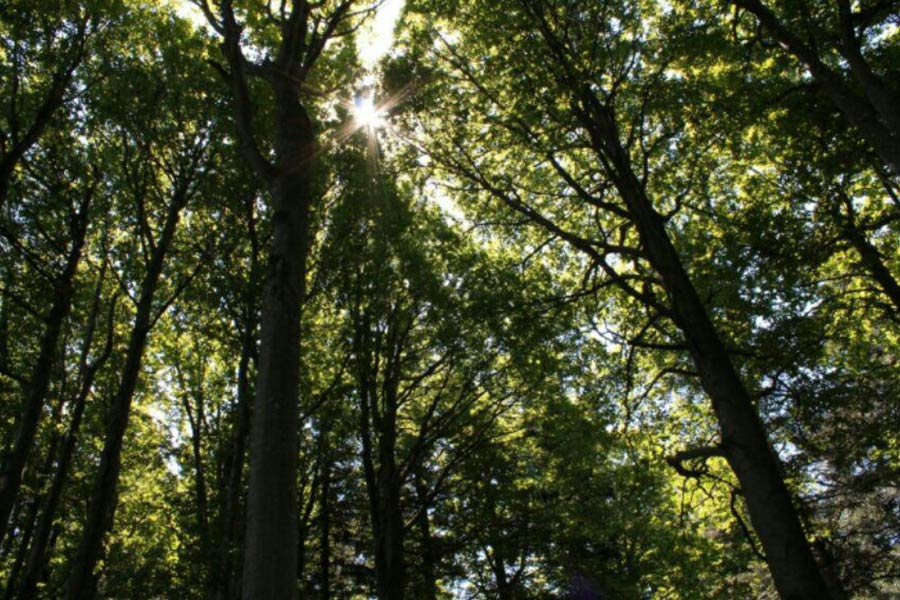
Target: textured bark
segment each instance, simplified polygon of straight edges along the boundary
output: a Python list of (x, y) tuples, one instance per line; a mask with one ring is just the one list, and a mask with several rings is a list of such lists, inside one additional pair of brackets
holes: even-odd
[(54, 300), (46, 319), (46, 327), (40, 343), (40, 351), (32, 371), (26, 398), (18, 417), (12, 446), (4, 458), (0, 478), (0, 544), (6, 535), (10, 514), (21, 484), (28, 456), (32, 449), (49, 388), (53, 368), (58, 352), (59, 340), (63, 326), (70, 312), (75, 289), (75, 277), (81, 258), (88, 227), (91, 190), (86, 194), (73, 223), (72, 232), (72, 244), (65, 261), (65, 266), (54, 282)]
[(277, 96), (277, 151), (282, 168), (269, 185), (272, 208), (272, 236), (263, 291), (259, 367), (250, 434), (249, 484), (243, 577), (243, 598), (295, 598), (297, 593), (297, 495), (296, 486), (298, 442), (300, 333), (301, 306), (304, 298), (309, 229), (309, 212), (312, 199), (311, 174), (314, 140), (312, 125), (293, 88), (285, 86)]
[(64, 596), (66, 600), (90, 600), (96, 593), (94, 575), (95, 568), (101, 556), (104, 538), (112, 527), (117, 499), (117, 485), (120, 473), (122, 445), (129, 419), (132, 400), (138, 383), (144, 351), (153, 320), (154, 301), (165, 259), (174, 238), (181, 211), (187, 198), (187, 190), (181, 190), (169, 207), (160, 237), (151, 255), (147, 270), (141, 284), (141, 290), (131, 331), (120, 381), (110, 406), (103, 449), (91, 496), (90, 507), (75, 555), (70, 564), (70, 572), (66, 583)]
[[(224, 38), (221, 48), (229, 68), (218, 68), (231, 87), (237, 136), (244, 158), (269, 192), (273, 228), (261, 309), (260, 356), (250, 434), (247, 516), (242, 584), (243, 598), (294, 598), (297, 594), (298, 532), (296, 477), (298, 444), (300, 315), (305, 293), (306, 266), (310, 232), (310, 208), (314, 200), (312, 186), (317, 153), (313, 126), (300, 98), (300, 89), (328, 42), (349, 16), (353, 0), (343, 0), (330, 6), (298, 0), (282, 16), (277, 50), (271, 59), (255, 64), (244, 56), (241, 46), (242, 25), (238, 23), (230, 0), (218, 3), (219, 14), (214, 14), (208, 1), (198, 3), (212, 27)], [(274, 96), (274, 165), (261, 151), (255, 140), (253, 121), (254, 111), (247, 81), (248, 71), (265, 80)]]

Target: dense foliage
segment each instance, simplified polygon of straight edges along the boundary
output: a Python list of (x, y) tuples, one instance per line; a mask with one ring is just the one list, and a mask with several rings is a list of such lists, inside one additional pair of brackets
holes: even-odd
[[(900, 595), (900, 4), (897, 0), (387, 0), (172, 0), (5, 0), (0, 5), (0, 584), (4, 598), (499, 598), (776, 598), (892, 598)], [(374, 61), (364, 40), (380, 35), (394, 46)], [(395, 30), (380, 15), (402, 6)]]

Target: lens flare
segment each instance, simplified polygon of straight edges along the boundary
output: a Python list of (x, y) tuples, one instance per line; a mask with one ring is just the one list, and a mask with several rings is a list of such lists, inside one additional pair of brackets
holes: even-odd
[(364, 127), (370, 129), (375, 129), (383, 125), (382, 110), (376, 106), (372, 96), (362, 96), (355, 99), (353, 109), (354, 119), (358, 127)]

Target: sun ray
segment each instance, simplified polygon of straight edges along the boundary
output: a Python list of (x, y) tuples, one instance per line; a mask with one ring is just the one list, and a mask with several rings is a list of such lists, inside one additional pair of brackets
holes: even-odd
[(383, 115), (383, 108), (375, 104), (373, 96), (369, 95), (359, 96), (354, 100), (353, 107), (353, 113), (355, 124), (358, 128), (365, 128), (368, 130), (373, 130), (379, 128), (384, 124)]

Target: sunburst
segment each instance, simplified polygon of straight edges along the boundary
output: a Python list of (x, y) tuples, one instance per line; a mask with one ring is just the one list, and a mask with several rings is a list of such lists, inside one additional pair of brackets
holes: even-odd
[(369, 95), (359, 96), (354, 100), (353, 107), (353, 111), (354, 121), (357, 128), (364, 128), (368, 130), (378, 129), (384, 125), (384, 108), (376, 105), (373, 96)]

